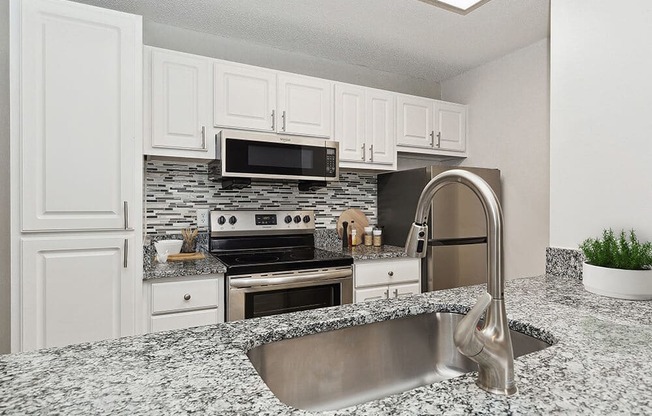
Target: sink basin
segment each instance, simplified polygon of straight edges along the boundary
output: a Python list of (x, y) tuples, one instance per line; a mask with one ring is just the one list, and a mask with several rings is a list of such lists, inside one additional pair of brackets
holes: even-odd
[[(430, 313), (336, 330), (265, 344), (249, 350), (248, 356), (258, 373), (273, 393), (284, 403), (299, 409), (320, 411), (339, 409), (448, 379), (477, 370), (477, 365), (457, 351), (453, 341), (453, 331), (463, 315), (452, 313)], [(512, 330), (511, 334), (515, 358), (550, 346), (545, 342)]]

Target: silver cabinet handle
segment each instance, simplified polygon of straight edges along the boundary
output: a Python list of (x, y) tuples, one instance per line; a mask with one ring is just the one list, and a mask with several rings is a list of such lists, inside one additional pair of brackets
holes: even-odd
[(128, 243), (128, 239), (124, 239), (124, 243), (123, 256), (124, 256), (123, 261), (123, 267), (126, 268), (128, 267), (128, 250), (129, 248)]
[(127, 230), (129, 229), (129, 212), (128, 201), (123, 201), (123, 209), (124, 225), (124, 229)]
[(191, 295), (187, 293), (188, 294), (185, 294), (183, 298), (184, 298), (185, 301), (189, 301), (191, 299)]
[(207, 150), (206, 141), (206, 127), (202, 125), (201, 129), (202, 145), (202, 149)]
[(389, 277), (393, 277), (394, 273), (393, 271), (389, 271), (388, 274)]
[(361, 147), (362, 153), (362, 155), (361, 160), (365, 161), (366, 157), (366, 145), (364, 142)]
[(436, 147), (439, 148), (440, 148), (441, 134), (441, 132), (438, 132), (437, 137), (437, 142)]
[(374, 157), (373, 151), (373, 147), (374, 149), (373, 143), (370, 147), (369, 152), (370, 150), (370, 161), (373, 162), (373, 155)]
[(282, 131), (286, 131), (286, 111), (283, 111), (282, 114)]
[(398, 289), (394, 289), (393, 291), (395, 299), (396, 298), (400, 297), (399, 296), (398, 291)]
[(272, 110), (271, 113), (271, 130), (274, 131), (275, 129), (275, 110)]
[(385, 298), (388, 299), (389, 299), (389, 289), (387, 289), (384, 293)]
[(434, 144), (434, 131), (431, 131), (430, 136), (431, 140), (430, 138), (430, 145), (433, 146)]

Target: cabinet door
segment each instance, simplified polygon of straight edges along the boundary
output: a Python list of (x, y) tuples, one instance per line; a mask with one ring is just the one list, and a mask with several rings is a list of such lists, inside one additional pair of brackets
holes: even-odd
[(369, 158), (369, 161), (376, 164), (392, 164), (396, 163), (397, 156), (396, 151), (396, 134), (395, 123), (396, 119), (395, 100), (395, 95), (391, 93), (384, 91), (368, 89), (366, 93), (366, 134)]
[(433, 144), (433, 104), (434, 100), (420, 97), (402, 95), (398, 95), (397, 102), (397, 144), (403, 146), (432, 148)]
[(214, 118), (215, 126), (267, 131), (275, 131), (276, 116), (275, 112), (276, 98), (276, 72), (266, 69), (230, 64), (219, 62), (214, 65)]
[(224, 321), (219, 319), (219, 309), (213, 309), (202, 310), (174, 313), (155, 316), (151, 316), (151, 332), (157, 332), (161, 331), (179, 329), (216, 324)]
[(414, 284), (397, 285), (389, 286), (389, 298), (396, 298), (414, 295), (421, 293), (420, 283), (412, 283)]
[(135, 190), (134, 171), (136, 150), (140, 153), (142, 130), (140, 111), (142, 78), (142, 41), (140, 17), (70, 2), (47, 0), (21, 1), (22, 12), (21, 41), (22, 59), (20, 84), (21, 98), (21, 181), (22, 231), (57, 230), (118, 229), (125, 227), (124, 202), (133, 203)]
[(325, 80), (284, 73), (278, 73), (278, 105), (280, 119), (277, 131), (283, 133), (317, 136), (330, 138), (332, 121), (331, 117), (332, 97), (332, 82)]
[(21, 285), (22, 339), (22, 351), (133, 335), (135, 328), (135, 291), (134, 254), (138, 247), (134, 247), (132, 237), (90, 236), (27, 238), (22, 239), (21, 258), (23, 271)]
[(344, 84), (336, 84), (334, 89), (335, 93), (335, 98), (334, 139), (339, 142), (340, 160), (344, 161), (359, 162), (363, 162), (367, 159), (364, 136), (365, 132), (365, 91), (363, 88)]
[(156, 49), (151, 49), (151, 147), (155, 149), (176, 149), (199, 153), (204, 153), (208, 152), (209, 119), (210, 115), (211, 73), (211, 61), (207, 58), (164, 50)]
[(383, 299), (387, 299), (389, 296), (389, 291), (388, 286), (382, 286), (380, 287), (369, 288), (363, 289), (355, 289), (355, 296), (354, 303), (357, 303), (369, 301)]
[(456, 151), (464, 152), (466, 148), (466, 125), (467, 107), (464, 105), (439, 101), (435, 101), (434, 108), (436, 137), (435, 140), (435, 148), (443, 150)]

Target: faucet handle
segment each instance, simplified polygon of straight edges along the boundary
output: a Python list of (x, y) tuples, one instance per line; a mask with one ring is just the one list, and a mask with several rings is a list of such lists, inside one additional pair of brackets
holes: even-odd
[(479, 297), (475, 305), (459, 323), (456, 328), (454, 334), (454, 341), (458, 349), (466, 356), (471, 357), (478, 355), (483, 350), (484, 345), (478, 334), (476, 327), (483, 313), (488, 307), (492, 301), (492, 297), (489, 293), (485, 293)]

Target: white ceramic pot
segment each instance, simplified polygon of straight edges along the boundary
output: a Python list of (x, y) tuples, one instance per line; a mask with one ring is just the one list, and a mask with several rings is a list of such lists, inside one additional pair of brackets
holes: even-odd
[(161, 240), (154, 243), (156, 250), (158, 254), (169, 254), (167, 255), (179, 254), (184, 240)]
[(583, 283), (586, 290), (593, 293), (610, 297), (633, 300), (648, 300), (652, 299), (652, 270), (628, 270), (609, 268), (591, 265), (585, 262), (583, 265)]

